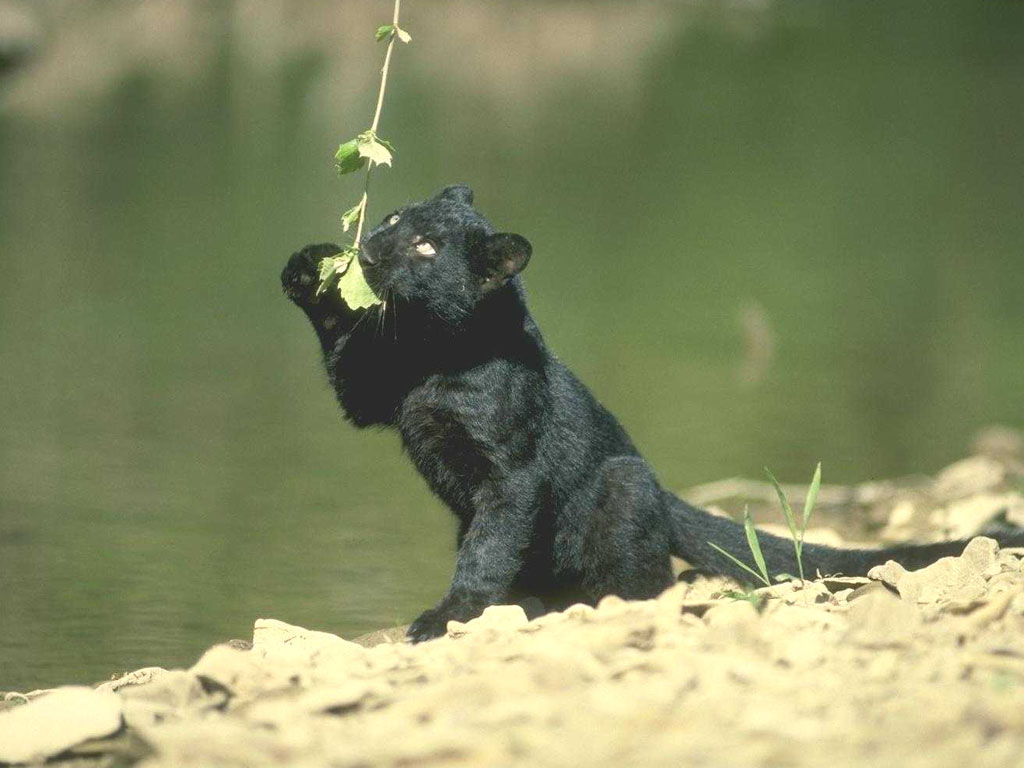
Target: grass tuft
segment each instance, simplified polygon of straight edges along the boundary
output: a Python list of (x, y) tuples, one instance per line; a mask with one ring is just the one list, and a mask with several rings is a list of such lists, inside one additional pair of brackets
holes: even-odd
[[(802, 551), (806, 529), (812, 516), (821, 481), (821, 464), (819, 461), (809, 487), (799, 525), (788, 499), (776, 478), (769, 469), (765, 466), (766, 475), (773, 486), (779, 499), (783, 514), (789, 528), (801, 583), (805, 581), (802, 557)], [(757, 536), (756, 530), (749, 512), (749, 507), (744, 507), (743, 525), (749, 549), (752, 555), (757, 571), (713, 542), (707, 542), (713, 548), (766, 586), (772, 586), (772, 581)], [(793, 578), (788, 574), (778, 574), (775, 578), (779, 581)]]

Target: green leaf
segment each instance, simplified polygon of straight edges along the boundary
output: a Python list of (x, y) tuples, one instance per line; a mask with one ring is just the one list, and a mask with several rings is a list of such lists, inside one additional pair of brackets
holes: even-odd
[(366, 281), (360, 264), (357, 258), (352, 258), (346, 270), (339, 280), (339, 290), (344, 301), (353, 309), (363, 309), (381, 303), (381, 299), (376, 295)]
[(333, 284), (347, 269), (354, 257), (356, 251), (350, 247), (340, 253), (323, 259), (319, 262), (319, 277), (320, 283), (317, 290), (317, 295), (321, 295), (331, 288)]
[(396, 27), (395, 32), (400, 41), (407, 44), (412, 40), (411, 35), (403, 29)]
[(805, 530), (811, 517), (821, 483), (821, 462), (818, 462), (805, 502), (803, 514), (803, 529)]
[(773, 485), (780, 502), (784, 516), (790, 530), (791, 536), (794, 542), (798, 542), (800, 539), (792, 509), (785, 494), (776, 478), (769, 469), (765, 467), (765, 472), (770, 481)]
[(797, 529), (795, 518), (790, 504), (778, 481), (766, 466), (765, 471), (774, 488), (782, 506), (782, 510), (790, 531), (797, 563), (800, 580), (804, 581), (804, 573), (802, 561), (802, 549), (804, 532), (806, 528), (806, 517), (801, 528)]
[(357, 151), (360, 157), (364, 158), (374, 165), (391, 165), (393, 148), (389, 143), (384, 143), (377, 137), (373, 131), (367, 131), (357, 137), (356, 141)]
[(332, 284), (337, 280), (339, 293), (348, 306), (353, 309), (364, 309), (381, 302), (366, 281), (358, 257), (358, 249), (354, 246), (350, 246), (339, 254), (322, 259), (319, 265), (320, 286), (318, 288), (318, 294), (322, 294), (331, 288)]
[(342, 175), (354, 172), (358, 170), (366, 164), (366, 157), (361, 154), (359, 150), (359, 144), (361, 136), (340, 145), (335, 155), (335, 161), (337, 172)]
[(766, 586), (771, 586), (770, 582), (766, 581), (762, 576), (731, 554), (713, 542), (708, 542), (709, 545), (717, 551), (726, 557), (735, 564), (750, 574), (756, 579), (764, 582)]
[(395, 30), (394, 25), (390, 24), (379, 26), (375, 33), (375, 39), (378, 43), (390, 36)]
[(759, 569), (766, 585), (771, 584), (765, 561), (757, 537), (756, 531), (749, 512), (749, 508), (744, 508), (744, 528), (746, 535), (747, 541), (755, 562)]
[(348, 232), (350, 228), (358, 223), (361, 215), (363, 204), (362, 200), (358, 204), (344, 212), (341, 218), (343, 231)]

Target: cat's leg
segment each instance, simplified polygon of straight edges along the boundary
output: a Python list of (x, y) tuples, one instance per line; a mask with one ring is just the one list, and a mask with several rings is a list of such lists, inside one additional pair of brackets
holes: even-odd
[(478, 509), (469, 523), (461, 528), (454, 575), (449, 589), (438, 605), (422, 613), (410, 626), (407, 636), (416, 643), (443, 635), (450, 620), (465, 621), (479, 616), (487, 606), (508, 602), (513, 584), (523, 565), (524, 555), (531, 543), (538, 509), (537, 494), (529, 491), (529, 480), (522, 478), (508, 478), (503, 482), (497, 482), (480, 490), (477, 495)]

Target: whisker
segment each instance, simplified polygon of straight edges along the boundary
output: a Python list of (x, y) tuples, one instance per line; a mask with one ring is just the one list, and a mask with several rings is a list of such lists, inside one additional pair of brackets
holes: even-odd
[(369, 314), (369, 312), (364, 312), (359, 318), (353, 326), (351, 331), (349, 333), (353, 332), (366, 318)]
[(382, 335), (382, 319), (386, 309), (387, 293), (386, 288), (382, 293), (381, 297), (382, 301), (373, 308), (376, 313), (375, 324), (375, 335)]
[[(393, 338), (397, 342), (397, 307), (398, 303), (395, 299), (392, 304), (394, 317)], [(394, 293), (392, 290), (392, 297), (394, 300)]]

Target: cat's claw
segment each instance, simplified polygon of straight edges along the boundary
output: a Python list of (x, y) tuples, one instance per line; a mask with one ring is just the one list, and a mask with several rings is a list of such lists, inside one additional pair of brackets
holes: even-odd
[(414, 644), (446, 635), (449, 616), (440, 606), (423, 612), (409, 627), (406, 634)]

